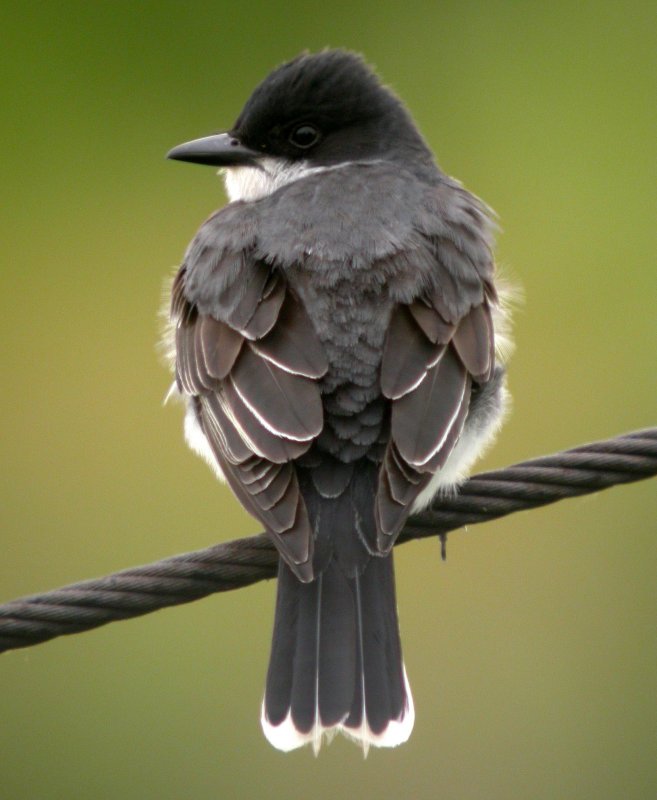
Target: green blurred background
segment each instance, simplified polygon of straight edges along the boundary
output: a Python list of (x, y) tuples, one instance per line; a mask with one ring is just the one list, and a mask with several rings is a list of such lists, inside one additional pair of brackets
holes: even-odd
[[(526, 300), (516, 316), (517, 351), (510, 368), (514, 413), (484, 465), (492, 467), (657, 423), (656, 18), (653, 2), (330, 2), (35, 2), (5, 3), (2, 21), (2, 271), (0, 283), (2, 453), (0, 601), (200, 547), (260, 529), (183, 444), (180, 407), (161, 407), (169, 379), (156, 354), (162, 286), (201, 221), (225, 200), (214, 171), (164, 161), (169, 147), (231, 124), (250, 91), (272, 66), (306, 48), (341, 45), (362, 51), (407, 102), (445, 169), (490, 203), (502, 218), (498, 261), (523, 288)], [(0, 659), (0, 796), (5, 800), (261, 797), (564, 798), (645, 798), (657, 796), (657, 486), (653, 480), (528, 513), (452, 535), (445, 566), (436, 541), (409, 544), (397, 551), (399, 604), (406, 659), (418, 710), (412, 741), (396, 751), (372, 752), (365, 763), (358, 749), (339, 739), (315, 761), (309, 750), (285, 755), (272, 750), (261, 735), (258, 719), (276, 587), (272, 582), (4, 656)]]

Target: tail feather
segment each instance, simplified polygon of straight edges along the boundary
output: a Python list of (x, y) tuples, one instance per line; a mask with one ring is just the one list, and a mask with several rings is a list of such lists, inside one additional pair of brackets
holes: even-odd
[(361, 574), (349, 578), (333, 558), (316, 580), (302, 585), (281, 561), (272, 649), (262, 713), (262, 723), (265, 734), (272, 744), (282, 750), (290, 750), (310, 742), (318, 753), (324, 735), (330, 736), (339, 731), (360, 743), (366, 755), (369, 746), (396, 746), (409, 738), (414, 722), (413, 704), (402, 659), (396, 612), (392, 557), (373, 557)]
[[(398, 635), (392, 637), (389, 632), (397, 628), (396, 612), (394, 606), (394, 585), (387, 560), (375, 559), (364, 574), (355, 578), (358, 625), (358, 647), (359, 669), (365, 694), (366, 715), (369, 727), (374, 734), (381, 733), (391, 719), (397, 719), (403, 711), (405, 697), (404, 690), (402, 654)], [(362, 699), (360, 704), (353, 704), (346, 726), (357, 726), (362, 720)], [(388, 593), (393, 593), (391, 603)]]
[(321, 610), (317, 632), (318, 646), (317, 695), (319, 719), (323, 727), (330, 728), (342, 722), (345, 716), (345, 710), (352, 701), (354, 677), (356, 668), (355, 652), (355, 641), (356, 621), (348, 581), (338, 568), (326, 570), (319, 578), (318, 592)]
[(296, 648), (297, 626), (300, 603), (297, 598), (300, 593), (301, 583), (293, 578), (291, 571), (281, 561), (279, 566), (278, 587), (275, 612), (275, 622), (266, 687), (266, 703), (267, 719), (270, 725), (276, 727), (280, 726), (289, 714), (291, 704), (292, 684), (294, 673), (294, 660)]

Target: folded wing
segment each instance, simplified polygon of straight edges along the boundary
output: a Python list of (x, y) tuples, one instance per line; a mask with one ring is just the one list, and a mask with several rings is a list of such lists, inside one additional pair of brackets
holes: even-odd
[(481, 280), (472, 295), (473, 304), (464, 310), (463, 300), (449, 275), (445, 273), (444, 282), (411, 303), (399, 305), (393, 313), (386, 340), (381, 369), (381, 386), (383, 394), (392, 402), (390, 438), (380, 470), (375, 509), (377, 528), (376, 548), (382, 553), (390, 550), (410, 511), (413, 502), (435, 473), (443, 467), (459, 438), (467, 415), (473, 382), (486, 383), (492, 375), (494, 366), (494, 337), (491, 306), (495, 296)]
[(276, 270), (259, 261), (246, 264), (244, 279), (230, 282), (213, 299), (212, 305), (194, 302), (186, 290), (189, 269), (184, 264), (174, 281), (171, 310), (176, 326), (176, 379), (180, 391), (190, 399), (197, 420), (231, 488), (249, 512), (264, 524), (284, 559), (301, 580), (312, 580), (312, 537), (310, 524), (292, 461), (307, 451), (323, 427), (323, 414), (318, 380), (329, 368), (323, 348), (303, 307)]

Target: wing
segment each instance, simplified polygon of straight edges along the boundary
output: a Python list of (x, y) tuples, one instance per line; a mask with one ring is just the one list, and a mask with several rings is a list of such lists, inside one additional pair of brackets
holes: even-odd
[[(231, 488), (247, 510), (262, 522), (285, 560), (301, 580), (311, 580), (313, 536), (292, 460), (306, 452), (323, 427), (323, 410), (317, 381), (328, 369), (326, 357), (307, 314), (278, 271), (255, 259), (241, 255), (240, 269), (234, 269), (234, 254), (223, 264), (215, 254), (210, 274), (215, 292), (208, 293), (207, 281), (199, 281), (194, 273), (208, 267), (203, 261), (208, 251), (192, 247), (173, 285), (171, 313), (176, 325), (176, 378), (179, 390), (190, 399), (203, 432)], [(233, 279), (220, 274), (233, 268)]]
[(415, 499), (444, 465), (458, 440), (467, 417), (473, 384), (484, 384), (491, 379), (496, 362), (492, 310), (496, 297), (492, 281), (494, 265), (487, 239), (489, 231), (486, 208), (458, 186), (452, 186), (453, 195), (448, 210), (442, 209), (442, 218), (451, 213), (449, 233), (432, 237), (429, 245), (433, 259), (431, 286), (412, 302), (399, 304), (393, 312), (386, 339), (381, 368), (381, 391), (391, 402), (390, 438), (379, 473), (375, 510), (377, 529), (377, 550), (389, 552), (406, 519)]

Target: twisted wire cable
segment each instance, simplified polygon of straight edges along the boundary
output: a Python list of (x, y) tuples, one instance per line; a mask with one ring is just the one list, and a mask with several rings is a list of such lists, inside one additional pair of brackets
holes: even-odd
[[(162, 608), (192, 601), (217, 592), (233, 590), (276, 575), (277, 555), (273, 545), (264, 533), (121, 571), (102, 578), (83, 581), (41, 594), (14, 600), (0, 606), (0, 651), (31, 646), (62, 635), (78, 633), (115, 621), (139, 616)], [(449, 531), (564, 499), (597, 491), (619, 484), (637, 481), (657, 474), (657, 428), (649, 428), (520, 463), (504, 469), (478, 474), (466, 481), (456, 495), (436, 498), (429, 508), (410, 517), (397, 543), (438, 535), (444, 541)]]

